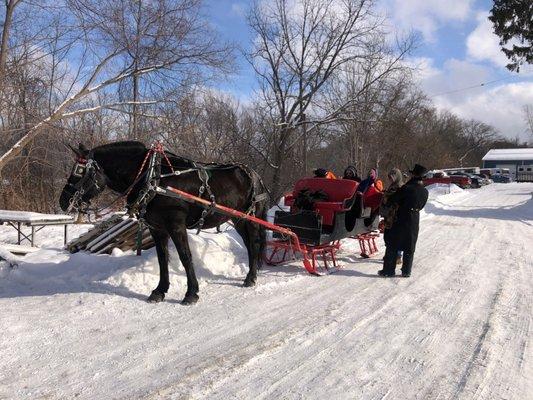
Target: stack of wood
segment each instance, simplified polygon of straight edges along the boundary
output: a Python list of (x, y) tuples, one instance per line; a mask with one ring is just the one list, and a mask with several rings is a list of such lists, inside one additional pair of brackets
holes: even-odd
[[(67, 244), (67, 250), (73, 253), (80, 251), (85, 251), (96, 254), (110, 254), (114, 248), (118, 248), (123, 251), (132, 250), (137, 250), (137, 237), (139, 228), (137, 219), (129, 217), (123, 214), (115, 214), (109, 218), (96, 224), (93, 228), (83, 235)], [(149, 249), (154, 246), (152, 238), (148, 229), (144, 228), (142, 235), (141, 250)]]

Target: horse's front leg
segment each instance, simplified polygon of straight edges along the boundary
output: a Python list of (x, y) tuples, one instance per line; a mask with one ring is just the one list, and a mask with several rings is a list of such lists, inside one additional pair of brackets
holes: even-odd
[(187, 232), (184, 224), (174, 228), (170, 231), (170, 235), (178, 252), (181, 262), (186, 272), (187, 280), (187, 291), (183, 300), (182, 299), (182, 304), (189, 305), (196, 303), (199, 299), (198, 293), (199, 291), (199, 285), (195, 274), (194, 267), (188, 241)]
[(160, 278), (158, 286), (153, 291), (146, 301), (151, 302), (159, 302), (163, 301), (169, 288), (168, 252), (168, 243), (169, 235), (166, 231), (155, 230), (151, 230), (151, 234), (154, 240), (156, 248), (160, 272)]

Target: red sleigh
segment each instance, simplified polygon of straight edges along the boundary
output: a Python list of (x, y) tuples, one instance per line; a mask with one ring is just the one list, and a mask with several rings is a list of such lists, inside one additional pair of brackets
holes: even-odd
[[(372, 186), (363, 194), (357, 192), (358, 183), (352, 180), (315, 178), (305, 178), (296, 182), (293, 191), (285, 197), (285, 205), (290, 207), (289, 211), (275, 211), (274, 225), (288, 229), (299, 237), (300, 247), (296, 248), (291, 240), (284, 235), (274, 231), (273, 240), (269, 241), (270, 253), (265, 259), (268, 264), (275, 265), (293, 259), (295, 255), (301, 255), (306, 268), (310, 273), (318, 275), (330, 272), (338, 267), (336, 254), (340, 247), (341, 239), (352, 237), (358, 239), (363, 257), (369, 257), (377, 252), (377, 246), (375, 240), (379, 235), (377, 231), (378, 218), (371, 222), (372, 211), (377, 209), (381, 201), (382, 194)], [(310, 192), (323, 192), (328, 200), (314, 202), (312, 210), (301, 210), (294, 204), (299, 193), (306, 189)]]

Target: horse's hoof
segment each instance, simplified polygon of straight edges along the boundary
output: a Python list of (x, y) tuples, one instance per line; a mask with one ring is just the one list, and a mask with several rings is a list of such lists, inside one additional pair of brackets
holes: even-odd
[(164, 301), (165, 295), (164, 293), (160, 292), (154, 290), (148, 298), (147, 297), (147, 302), (152, 303), (158, 303)]
[(255, 280), (251, 280), (245, 279), (244, 284), (243, 282), (243, 287), (252, 287), (256, 285), (256, 281)]
[(186, 295), (182, 301), (181, 304), (184, 305), (192, 305), (198, 302), (199, 298), (199, 296), (195, 294), (191, 295)]

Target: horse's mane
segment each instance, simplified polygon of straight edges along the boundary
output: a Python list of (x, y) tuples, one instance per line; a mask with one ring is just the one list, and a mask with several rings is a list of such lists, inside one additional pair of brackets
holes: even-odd
[(105, 153), (109, 151), (114, 151), (119, 149), (124, 150), (136, 150), (140, 152), (148, 150), (147, 149), (143, 142), (137, 141), (119, 141), (115, 142), (109, 143), (95, 147), (92, 151), (97, 151), (101, 153)]
[[(93, 152), (97, 152), (101, 155), (106, 155), (109, 153), (118, 151), (125, 151), (137, 153), (145, 153), (148, 149), (144, 143), (137, 141), (129, 140), (131, 141), (121, 141), (113, 142), (98, 146), (92, 149)], [(173, 166), (182, 167), (196, 166), (197, 165), (206, 167), (233, 168), (236, 166), (232, 164), (224, 164), (205, 162), (195, 161), (187, 157), (178, 155), (171, 151), (165, 150), (166, 153)], [(163, 163), (164, 166), (167, 163)]]
[(166, 150), (165, 151), (165, 152), (171, 162), (176, 160), (183, 163), (191, 165), (198, 164), (203, 164), (200, 162), (198, 162), (186, 157), (178, 155), (173, 152)]

